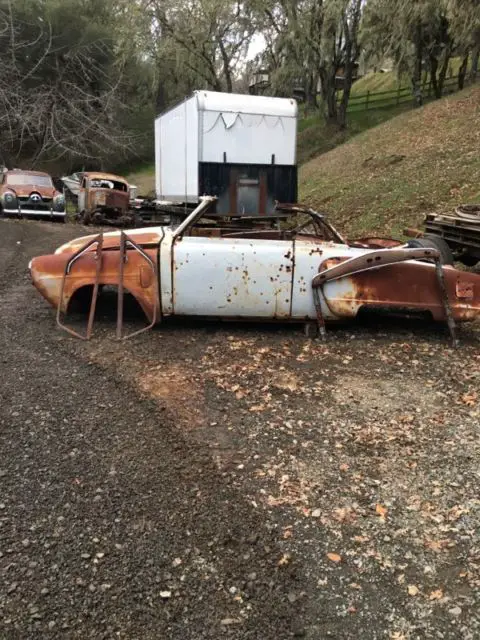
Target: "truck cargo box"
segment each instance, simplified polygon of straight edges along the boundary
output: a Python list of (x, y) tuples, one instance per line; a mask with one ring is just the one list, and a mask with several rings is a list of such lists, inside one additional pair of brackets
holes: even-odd
[(296, 145), (297, 119), (297, 103), (291, 99), (200, 91), (196, 91), (193, 95), (158, 117), (155, 122), (156, 193), (158, 200), (195, 204), (201, 195), (214, 195), (218, 197), (217, 212), (251, 215), (273, 212), (275, 200), (294, 203), (297, 198)]

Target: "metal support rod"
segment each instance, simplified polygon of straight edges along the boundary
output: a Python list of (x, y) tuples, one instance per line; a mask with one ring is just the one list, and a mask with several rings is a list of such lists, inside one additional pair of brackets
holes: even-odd
[(98, 296), (100, 275), (101, 271), (102, 263), (103, 234), (101, 234), (98, 241), (96, 253), (95, 257), (96, 261), (96, 265), (95, 280), (90, 309), (87, 327), (86, 339), (89, 340), (91, 336), (92, 332)]
[(452, 341), (452, 345), (454, 349), (459, 348), (459, 342), (456, 331), (456, 324), (452, 313), (451, 306), (449, 301), (448, 292), (446, 285), (443, 266), (440, 259), (438, 257), (435, 261), (435, 268), (441, 296), (442, 304), (444, 309), (446, 320)]
[(313, 293), (314, 301), (317, 317), (317, 322), (319, 333), (323, 341), (326, 341), (326, 331), (325, 320), (321, 306), (320, 292), (321, 286), (317, 287), (313, 287)]
[[(116, 336), (118, 340), (125, 340), (133, 337), (153, 328), (157, 321), (158, 293), (158, 281), (157, 268), (155, 263), (146, 252), (125, 233), (122, 230), (120, 240), (120, 259), (119, 272), (117, 318), (117, 329)], [(123, 321), (124, 280), (124, 275), (125, 271), (124, 267), (127, 257), (127, 250), (128, 246), (139, 253), (149, 266), (153, 274), (155, 297), (153, 309), (152, 319), (149, 325), (130, 334), (122, 337)]]
[[(62, 280), (56, 319), (58, 326), (67, 332), (76, 337), (83, 340), (88, 340), (91, 336), (96, 306), (96, 301), (98, 296), (99, 282), (101, 267), (103, 240), (103, 234), (99, 234), (93, 238), (70, 257), (65, 266), (64, 272)], [(86, 253), (89, 248), (96, 244), (96, 251), (95, 255), (96, 263), (96, 271), (95, 280), (90, 307), (89, 316), (86, 335), (82, 335), (70, 328), (61, 321), (61, 316), (64, 299), (64, 292), (66, 280), (74, 263), (83, 255)]]
[(116, 337), (118, 340), (122, 339), (123, 318), (124, 306), (124, 268), (126, 256), (126, 235), (122, 230), (120, 233), (119, 258), (118, 294), (117, 301), (117, 316)]

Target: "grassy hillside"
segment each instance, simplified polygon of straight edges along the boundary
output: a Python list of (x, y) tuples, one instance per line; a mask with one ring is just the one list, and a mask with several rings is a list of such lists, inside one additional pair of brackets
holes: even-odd
[[(391, 71), (387, 72), (371, 72), (365, 75), (353, 84), (351, 94), (352, 96), (365, 94), (368, 91), (373, 92), (392, 91), (396, 90), (398, 86), (405, 87), (410, 87), (410, 79), (407, 73), (399, 78), (397, 71)], [(457, 76), (462, 62), (461, 58), (455, 57), (450, 60), (447, 74), (447, 78)]]
[(139, 168), (135, 171), (128, 174), (127, 178), (129, 183), (138, 186), (138, 194), (144, 196), (154, 196), (155, 192), (155, 165), (152, 163)]
[(404, 104), (388, 108), (357, 111), (348, 114), (348, 128), (342, 131), (334, 126), (328, 126), (325, 122), (324, 117), (320, 114), (301, 119), (298, 123), (297, 158), (298, 164), (302, 165), (309, 160), (342, 144), (357, 134), (388, 120), (410, 108), (412, 104)]
[(455, 95), (429, 104), (420, 109), (406, 112), (378, 126), (365, 131), (339, 147), (310, 161), (301, 168), (299, 184), (301, 200), (316, 208), (330, 212), (332, 221), (351, 236), (368, 231), (397, 235), (407, 226), (421, 224), (425, 212), (451, 208), (461, 202), (480, 202), (480, 86), (476, 85)]

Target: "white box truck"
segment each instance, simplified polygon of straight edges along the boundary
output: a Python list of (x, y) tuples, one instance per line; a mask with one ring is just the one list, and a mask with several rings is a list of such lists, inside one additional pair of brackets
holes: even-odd
[(272, 213), (275, 201), (297, 202), (296, 140), (297, 126), (297, 103), (292, 99), (223, 93), (208, 91), (195, 91), (193, 95), (155, 119), (156, 200), (194, 205), (202, 195), (217, 195), (216, 213), (221, 214), (259, 215)]

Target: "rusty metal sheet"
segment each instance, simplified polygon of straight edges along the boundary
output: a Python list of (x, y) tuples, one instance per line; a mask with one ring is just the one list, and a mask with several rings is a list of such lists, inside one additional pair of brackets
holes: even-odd
[(82, 176), (89, 179), (93, 179), (114, 181), (121, 182), (127, 185), (128, 184), (127, 180), (123, 177), (118, 175), (104, 172), (90, 171), (92, 172), (84, 172)]
[[(130, 230), (129, 235), (136, 243), (142, 246), (151, 246), (158, 245), (163, 236), (164, 232), (163, 227), (151, 227), (143, 229)], [(68, 242), (56, 249), (55, 254), (73, 253), (79, 249), (95, 236), (96, 234), (80, 237)], [(103, 234), (103, 250), (119, 249), (120, 244), (120, 231), (113, 231)]]
[[(76, 291), (85, 286), (92, 286), (96, 278), (96, 260), (95, 249), (85, 252), (73, 265), (65, 282), (63, 300), (60, 299), (63, 274), (70, 255), (66, 253), (42, 256), (33, 259), (30, 264), (30, 270), (33, 282), (42, 295), (56, 308), (60, 305), (61, 312), (66, 312), (69, 304)], [(128, 258), (124, 268), (124, 284), (125, 290), (132, 294), (137, 300), (150, 321), (154, 316), (154, 309), (158, 302), (156, 279), (151, 278), (149, 283), (141, 273), (145, 263), (141, 256), (136, 251), (130, 250), (126, 252)], [(103, 251), (101, 269), (99, 277), (99, 284), (117, 286), (119, 281), (119, 251)], [(157, 268), (157, 249), (145, 248), (145, 252), (153, 262)]]
[(385, 249), (397, 247), (401, 246), (405, 243), (391, 238), (373, 236), (371, 237), (365, 237), (353, 240), (349, 240), (349, 245), (356, 247), (376, 249)]
[(458, 278), (456, 284), (456, 294), (457, 298), (462, 299), (473, 300), (475, 296), (475, 287), (474, 283), (469, 280), (463, 279)]
[[(434, 320), (445, 321), (445, 313), (439, 289), (434, 266), (428, 263), (414, 262), (400, 263), (354, 274), (333, 282), (328, 282), (324, 287), (324, 294), (329, 310), (337, 317), (354, 317), (360, 308), (371, 308), (408, 309), (414, 311), (430, 311)], [(480, 276), (476, 276), (476, 283), (472, 283), (472, 274), (463, 273), (446, 266), (444, 272), (446, 287), (454, 319), (458, 322), (468, 321), (480, 316)], [(470, 298), (457, 296), (457, 291), (470, 291)]]
[[(293, 262), (293, 241), (269, 240), (252, 240), (233, 238), (210, 238), (189, 236), (175, 241), (173, 246), (172, 267), (172, 313), (178, 315), (194, 315), (228, 317), (289, 318), (291, 311), (291, 297)], [(164, 258), (164, 246), (162, 245), (162, 261)]]

